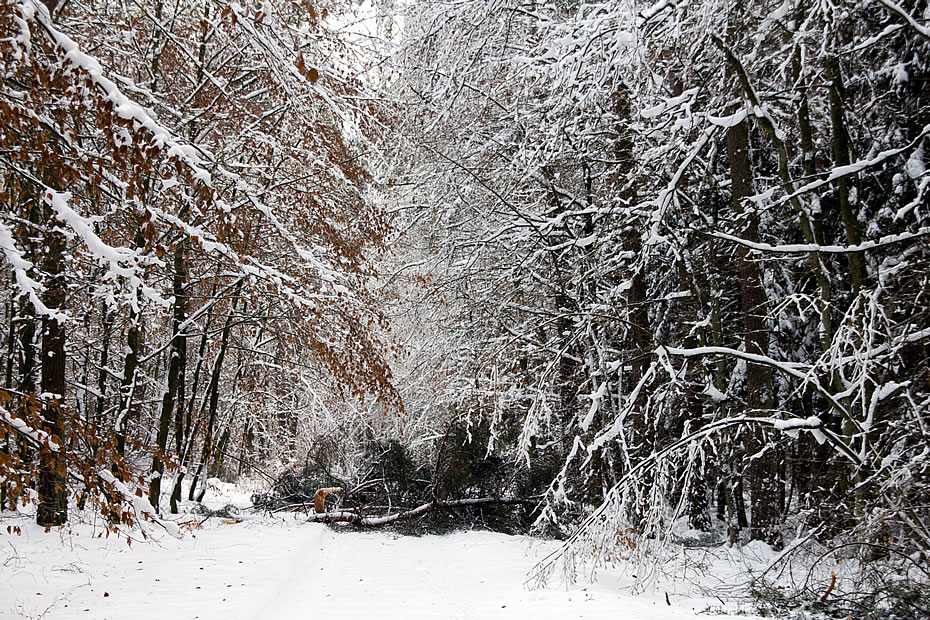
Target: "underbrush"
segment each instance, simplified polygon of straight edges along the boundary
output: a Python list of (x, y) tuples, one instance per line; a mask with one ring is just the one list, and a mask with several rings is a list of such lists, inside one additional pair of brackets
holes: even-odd
[(905, 554), (890, 544), (851, 542), (826, 546), (809, 540), (785, 551), (750, 583), (749, 590), (756, 613), (764, 616), (802, 618), (812, 617), (837, 619), (858, 618), (873, 620), (910, 620), (916, 618), (930, 618), (930, 576), (923, 553)]

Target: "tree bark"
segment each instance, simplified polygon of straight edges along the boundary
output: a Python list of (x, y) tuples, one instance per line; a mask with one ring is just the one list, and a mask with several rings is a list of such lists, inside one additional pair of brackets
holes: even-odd
[[(840, 64), (838, 58), (832, 57), (826, 61), (826, 74), (829, 81), (829, 90), (830, 112), (833, 138), (832, 142), (835, 167), (850, 166), (850, 141), (845, 118), (844, 96)], [(837, 181), (839, 203), (848, 245), (859, 245), (862, 241), (862, 235), (857, 217), (852, 208), (850, 192), (850, 182), (854, 175), (843, 175)], [(865, 264), (863, 251), (847, 253), (848, 264), (854, 295), (858, 295), (865, 280)]]
[(127, 351), (124, 362), (123, 375), (120, 385), (120, 395), (119, 406), (115, 425), (116, 431), (116, 443), (117, 453), (121, 456), (125, 456), (125, 445), (129, 419), (135, 408), (134, 402), (140, 341), (138, 321), (138, 314), (134, 310), (130, 310), (127, 338)]
[(109, 372), (107, 368), (109, 361), (109, 344), (112, 328), (112, 317), (107, 306), (104, 303), (101, 322), (103, 330), (98, 375), (98, 382), (97, 386), (98, 392), (96, 413), (94, 417), (93, 422), (100, 424), (103, 420), (103, 416), (106, 406), (106, 385)]
[[(193, 421), (194, 417), (194, 409), (197, 399), (197, 391), (205, 357), (209, 329), (212, 324), (213, 306), (209, 305), (207, 311), (199, 347), (197, 359), (191, 383), (192, 391), (187, 404), (184, 426), (184, 434), (187, 439), (186, 446), (182, 458), (182, 465), (193, 458), (194, 448), (194, 440), (199, 428), (199, 422), (195, 425)], [(182, 468), (181, 474), (176, 481), (172, 497), (176, 496), (180, 497), (181, 487), (187, 471)], [(188, 500), (192, 502), (196, 491), (196, 476), (189, 487)], [(211, 291), (210, 299), (215, 298), (218, 284), (214, 281)]]
[[(40, 450), (39, 478), (37, 486), (38, 502), (36, 521), (39, 526), (52, 527), (64, 524), (68, 518), (67, 491), (67, 463), (65, 453), (66, 438), (63, 413), (61, 409), (65, 391), (65, 328), (55, 317), (44, 316), (42, 322), (41, 389), (43, 393), (43, 408), (44, 428), (58, 448), (44, 447)], [(65, 303), (65, 284), (63, 270), (65, 239), (59, 232), (53, 230), (45, 236), (47, 245), (44, 268), (48, 278), (42, 302), (51, 310), (63, 310)], [(49, 213), (49, 226), (53, 225), (54, 220)]]
[[(766, 324), (767, 300), (763, 284), (763, 274), (758, 262), (750, 258), (748, 249), (742, 245), (738, 248), (741, 313), (745, 352), (763, 355), (768, 355), (769, 337)], [(779, 468), (771, 449), (749, 463), (749, 477), (752, 519), (751, 537), (773, 544), (777, 542), (778, 534), (777, 529), (780, 515), (777, 484)], [(753, 212), (745, 212), (743, 206), (744, 200), (752, 195), (752, 174), (749, 150), (749, 124), (744, 121), (727, 129), (727, 152), (731, 182), (731, 201), (734, 212), (746, 222), (740, 236), (750, 242), (759, 241), (758, 216)], [(769, 404), (769, 395), (772, 383), (771, 370), (764, 366), (747, 362), (745, 378), (745, 401), (750, 412), (766, 409)], [(749, 454), (754, 454), (765, 447), (766, 439), (763, 430), (754, 430), (748, 449)]]
[[(222, 331), (220, 347), (212, 371), (207, 393), (208, 403), (206, 427), (202, 458), (192, 482), (192, 493), (200, 475), (207, 470), (207, 463), (214, 455), (215, 450), (213, 435), (218, 406), (219, 386), (220, 377), (229, 342), (234, 314), (242, 284), (240, 280), (233, 295), (233, 302)], [(196, 496), (196, 501), (201, 501), (205, 493), (206, 485), (202, 483), (202, 487)]]
[(174, 299), (171, 333), (172, 339), (169, 349), (169, 357), (165, 391), (163, 395), (152, 465), (152, 473), (149, 486), (149, 501), (156, 511), (160, 511), (161, 480), (164, 469), (164, 458), (166, 453), (171, 420), (174, 413), (179, 386), (182, 352), (186, 347), (186, 340), (181, 327), (185, 319), (186, 307), (184, 296), (185, 262), (183, 243), (179, 242), (174, 253), (173, 295)]

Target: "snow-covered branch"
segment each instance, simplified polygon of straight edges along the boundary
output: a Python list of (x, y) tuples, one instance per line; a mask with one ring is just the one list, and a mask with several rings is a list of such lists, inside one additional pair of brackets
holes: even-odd
[(133, 493), (125, 483), (119, 480), (107, 469), (99, 469), (96, 474), (105, 484), (120, 494), (123, 501), (131, 506), (134, 512), (137, 522), (141, 527), (145, 528), (145, 523), (149, 521), (153, 522), (161, 527), (171, 536), (177, 538), (181, 538), (181, 531), (177, 524), (171, 521), (161, 518), (150, 502), (139, 493)]
[(23, 0), (20, 4), (22, 15), (27, 19), (34, 19), (49, 38), (63, 54), (62, 62), (83, 72), (111, 105), (121, 118), (132, 121), (148, 131), (154, 144), (164, 149), (169, 157), (177, 157), (189, 166), (195, 178), (208, 186), (210, 185), (210, 172), (205, 168), (204, 154), (201, 150), (176, 138), (173, 132), (156, 120), (152, 114), (124, 94), (115, 83), (106, 76), (103, 68), (97, 59), (83, 52), (75, 41), (55, 27), (45, 6), (36, 0)]
[(29, 439), (35, 446), (47, 449), (53, 452), (57, 452), (61, 450), (61, 445), (53, 439), (51, 435), (41, 429), (32, 427), (23, 420), (14, 416), (4, 408), (0, 407), (0, 419), (8, 428)]
[(32, 263), (24, 258), (22, 251), (18, 249), (9, 228), (0, 222), (0, 248), (13, 270), (16, 285), (21, 294), (25, 295), (39, 316), (47, 316), (63, 322), (68, 318), (66, 314), (56, 309), (50, 309), (41, 301), (40, 294), (42, 290), (41, 285), (29, 276), (28, 271), (33, 267)]
[(924, 227), (913, 233), (900, 233), (886, 236), (879, 239), (864, 242), (860, 244), (848, 246), (809, 244), (792, 244), (774, 245), (746, 240), (736, 236), (720, 232), (710, 233), (713, 237), (733, 242), (757, 252), (777, 254), (790, 254), (814, 252), (828, 254), (843, 254), (873, 250), (896, 244), (911, 242), (922, 239), (930, 235), (930, 227)]
[(890, 11), (903, 18), (910, 28), (926, 39), (930, 41), (930, 28), (927, 27), (921, 24), (902, 7), (891, 0), (879, 0), (880, 3)]
[(812, 373), (813, 367), (809, 365), (776, 360), (768, 356), (751, 353), (727, 347), (709, 346), (705, 347), (683, 348), (661, 346), (656, 352), (661, 357), (665, 355), (680, 357), (697, 357), (711, 355), (719, 355), (739, 359), (769, 367), (796, 379), (813, 388), (830, 403), (837, 412), (854, 424), (858, 424), (852, 417), (847, 407), (842, 404), (828, 389), (824, 388)]

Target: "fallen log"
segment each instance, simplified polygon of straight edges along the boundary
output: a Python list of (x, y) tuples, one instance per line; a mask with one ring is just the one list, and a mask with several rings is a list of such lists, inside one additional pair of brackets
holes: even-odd
[(309, 515), (308, 522), (321, 522), (325, 523), (344, 522), (366, 527), (380, 527), (399, 521), (419, 517), (434, 509), (442, 509), (466, 507), (476, 507), (496, 505), (529, 505), (534, 506), (538, 503), (539, 499), (495, 498), (474, 498), (445, 501), (435, 501), (423, 504), (412, 509), (380, 517), (367, 517), (354, 512), (342, 511), (327, 512)]

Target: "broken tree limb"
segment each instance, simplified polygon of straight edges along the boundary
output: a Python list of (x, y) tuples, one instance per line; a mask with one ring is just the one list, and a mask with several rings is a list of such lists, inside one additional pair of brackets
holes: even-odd
[(314, 511), (319, 514), (325, 513), (325, 499), (328, 494), (344, 491), (342, 487), (330, 487), (328, 488), (319, 488), (314, 496)]
[(434, 509), (440, 509), (466, 507), (476, 507), (496, 505), (529, 505), (534, 506), (538, 503), (539, 499), (493, 498), (474, 498), (448, 501), (436, 501), (423, 504), (412, 509), (380, 517), (366, 517), (354, 512), (341, 511), (315, 514), (309, 517), (308, 522), (321, 522), (325, 523), (344, 522), (367, 527), (380, 527), (399, 521), (419, 517)]

